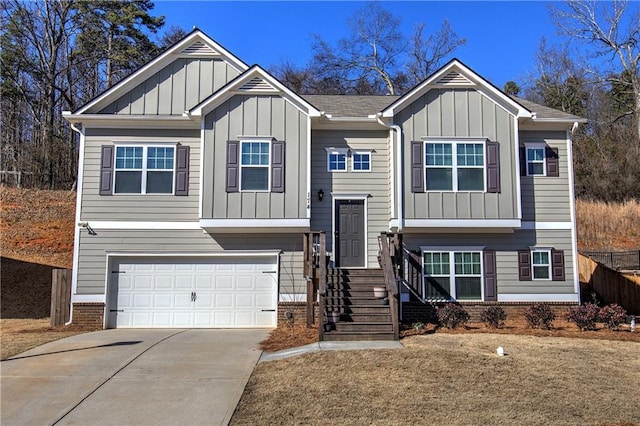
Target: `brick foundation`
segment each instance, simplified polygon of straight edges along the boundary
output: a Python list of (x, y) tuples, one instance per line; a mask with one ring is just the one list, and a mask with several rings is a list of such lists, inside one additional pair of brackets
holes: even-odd
[(104, 313), (105, 303), (73, 303), (73, 311), (72, 324), (78, 326), (96, 328), (102, 329), (104, 326)]
[[(469, 313), (471, 322), (480, 322), (481, 313), (489, 306), (494, 305), (502, 306), (508, 318), (524, 318), (524, 311), (529, 307), (536, 303), (528, 302), (460, 302), (459, 304)], [(419, 302), (406, 302), (402, 304), (402, 322), (409, 323), (417, 321), (436, 323), (437, 321), (435, 311), (436, 308), (446, 303), (423, 304)], [(563, 302), (545, 302), (552, 310), (558, 318), (566, 316), (570, 308), (578, 305), (577, 303)]]
[[(288, 318), (286, 317), (289, 312), (293, 314), (293, 319), (296, 325), (306, 325), (307, 306), (306, 302), (278, 302), (278, 315), (277, 322), (278, 326), (289, 324)], [(318, 313), (318, 304), (314, 302), (314, 319), (317, 323)]]

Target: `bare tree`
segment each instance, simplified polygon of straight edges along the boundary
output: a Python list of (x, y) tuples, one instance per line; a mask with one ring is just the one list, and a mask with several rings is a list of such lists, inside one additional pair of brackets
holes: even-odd
[(638, 142), (640, 144), (640, 6), (629, 7), (628, 0), (616, 0), (612, 2), (580, 1), (567, 1), (564, 6), (552, 9), (553, 15), (559, 28), (574, 40), (586, 42), (588, 46), (592, 48), (592, 56), (599, 58), (611, 58), (610, 63), (616, 62), (620, 68), (608, 72), (608, 82), (628, 87), (632, 91), (635, 101), (632, 109), (623, 113), (629, 115), (633, 114)]

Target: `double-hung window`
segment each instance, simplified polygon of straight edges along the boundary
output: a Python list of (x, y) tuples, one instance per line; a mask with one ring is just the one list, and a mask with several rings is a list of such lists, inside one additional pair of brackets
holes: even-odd
[(456, 142), (439, 142), (426, 141), (425, 146), (425, 175), (427, 191), (485, 191), (485, 172), (484, 143)]
[(483, 277), (482, 264), (482, 251), (471, 250), (467, 251), (445, 250), (423, 250), (423, 267), (426, 298), (430, 300), (482, 300)]
[(327, 148), (327, 170), (330, 172), (343, 172), (347, 171), (347, 148)]
[(123, 145), (115, 147), (114, 181), (114, 193), (119, 194), (172, 194), (174, 190), (175, 146), (151, 146)]
[(527, 176), (546, 176), (545, 153), (545, 146), (540, 144), (532, 144), (526, 146), (526, 172)]
[(533, 249), (531, 252), (532, 276), (534, 280), (551, 280), (551, 249)]
[(269, 179), (270, 159), (270, 142), (266, 141), (241, 141), (240, 170), (240, 189), (244, 191), (267, 191), (270, 187)]

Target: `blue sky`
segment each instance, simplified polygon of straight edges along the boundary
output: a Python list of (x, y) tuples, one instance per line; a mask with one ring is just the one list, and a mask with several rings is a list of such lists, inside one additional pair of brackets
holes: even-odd
[[(363, 6), (364, 2), (323, 1), (250, 2), (246, 1), (225, 2), (217, 1), (170, 1), (156, 0), (153, 14), (166, 16), (166, 29), (175, 24), (189, 31), (195, 25), (249, 65), (257, 63), (267, 68), (284, 60), (301, 65), (305, 65), (312, 56), (311, 43), (314, 32), (330, 42), (347, 35), (346, 19)], [(458, 35), (467, 39), (467, 44), (455, 51), (456, 57), (500, 88), (510, 79), (524, 84), (527, 75), (534, 71), (535, 55), (542, 36), (553, 42), (557, 37), (548, 9), (549, 2), (502, 1), (492, 2), (381, 1), (382, 6), (401, 19), (406, 34), (410, 34), (415, 23), (424, 22), (428, 31), (438, 29), (443, 19), (447, 18)]]

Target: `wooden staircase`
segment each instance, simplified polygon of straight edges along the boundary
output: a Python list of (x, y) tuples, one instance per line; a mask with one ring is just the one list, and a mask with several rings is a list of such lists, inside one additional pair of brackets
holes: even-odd
[[(323, 340), (327, 341), (362, 340), (394, 340), (394, 330), (391, 311), (387, 300), (379, 299), (374, 296), (373, 287), (385, 287), (385, 277), (383, 269), (337, 269), (327, 269), (327, 284), (325, 301), (326, 317), (329, 322), (323, 333)], [(335, 323), (331, 322), (331, 312), (340, 312), (339, 321)]]

